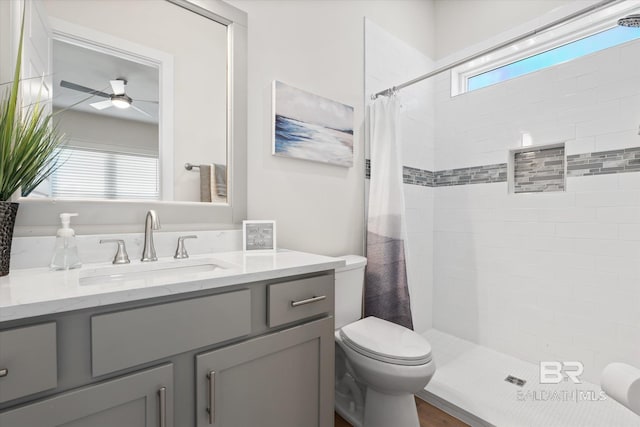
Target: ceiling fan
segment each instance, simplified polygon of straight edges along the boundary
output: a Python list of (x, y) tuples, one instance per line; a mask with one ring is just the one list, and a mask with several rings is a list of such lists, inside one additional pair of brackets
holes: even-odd
[[(60, 82), (60, 86), (66, 88), (90, 94), (99, 97), (108, 98), (107, 100), (96, 102), (90, 104), (94, 109), (101, 110), (106, 109), (111, 107), (115, 107), (121, 109), (126, 109), (131, 108), (151, 118), (151, 115), (143, 110), (133, 105), (134, 100), (126, 94), (125, 87), (128, 81), (122, 78), (119, 78), (114, 80), (110, 80), (110, 85), (113, 93), (111, 94), (98, 90), (89, 88), (84, 86), (63, 80)], [(141, 102), (158, 103), (158, 101), (144, 100), (136, 100), (136, 102)]]

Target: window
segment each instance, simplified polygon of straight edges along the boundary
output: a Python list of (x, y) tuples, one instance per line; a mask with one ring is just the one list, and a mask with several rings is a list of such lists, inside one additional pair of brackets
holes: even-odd
[(617, 25), (617, 18), (637, 13), (637, 4), (628, 2), (619, 2), (593, 13), (564, 23), (495, 51), (469, 61), (452, 69), (451, 90), (452, 96), (483, 88), (537, 71), (570, 61), (577, 58), (628, 42), (640, 39), (640, 28), (621, 27)]
[(50, 178), (51, 197), (77, 199), (91, 198), (112, 199), (140, 199), (159, 200), (158, 158), (137, 154), (127, 154), (104, 151), (98, 151), (72, 147), (65, 147), (60, 149), (61, 153), (60, 157), (62, 164)]
[(468, 78), (467, 83), (467, 91), (471, 91), (485, 87), (562, 63), (617, 45), (640, 38), (640, 28), (620, 27), (610, 29), (526, 58)]

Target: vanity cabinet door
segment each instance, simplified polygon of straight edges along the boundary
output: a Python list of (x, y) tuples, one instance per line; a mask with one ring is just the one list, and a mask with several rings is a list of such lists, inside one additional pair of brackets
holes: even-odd
[(0, 403), (50, 389), (56, 388), (58, 379), (57, 360), (56, 322), (47, 323), (0, 331)]
[(322, 427), (333, 426), (333, 395), (334, 379), (333, 375), (334, 357), (333, 318), (329, 317), (196, 356), (197, 418), (197, 427), (228, 427), (249, 426), (272, 427)]
[(173, 364), (167, 364), (162, 366), (64, 393), (23, 406), (0, 413), (0, 426), (7, 427), (173, 427)]

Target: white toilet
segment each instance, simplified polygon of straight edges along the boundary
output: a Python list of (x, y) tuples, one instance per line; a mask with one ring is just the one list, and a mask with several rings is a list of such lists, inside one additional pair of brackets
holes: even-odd
[(335, 283), (336, 395), (336, 411), (355, 427), (420, 427), (413, 395), (425, 387), (435, 372), (435, 364), (431, 357), (431, 347), (427, 340), (416, 332), (390, 322), (373, 317), (361, 319), (366, 258), (353, 255), (339, 257), (347, 262), (345, 267), (336, 269)]

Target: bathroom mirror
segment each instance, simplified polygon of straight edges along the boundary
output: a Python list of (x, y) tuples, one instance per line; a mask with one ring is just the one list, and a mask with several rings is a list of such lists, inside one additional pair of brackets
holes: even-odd
[[(51, 95), (59, 129), (68, 136), (68, 143), (62, 150), (62, 165), (55, 174), (28, 197), (22, 197), (16, 233), (28, 227), (54, 225), (59, 211), (76, 211), (80, 213), (77, 223), (97, 232), (109, 224), (120, 224), (136, 230), (133, 217), (141, 217), (148, 208), (158, 209), (164, 224), (233, 224), (245, 218), (246, 204), (246, 13), (219, 0), (119, 0), (79, 2), (72, 0), (26, 0), (27, 22), (34, 28), (43, 23), (49, 27), (39, 40), (34, 31), (25, 43), (25, 68), (33, 75), (45, 74), (46, 89)], [(39, 66), (31, 58), (41, 56), (36, 45), (47, 39), (52, 57)], [(13, 21), (19, 15), (13, 10)]]
[[(226, 203), (228, 45), (226, 25), (167, 1), (127, 1), (79, 2), (71, 0), (43, 0), (44, 17), (51, 29), (51, 92), (57, 127), (68, 139), (61, 151), (61, 167), (31, 196), (70, 199), (158, 200)], [(173, 98), (173, 106), (164, 105)]]

